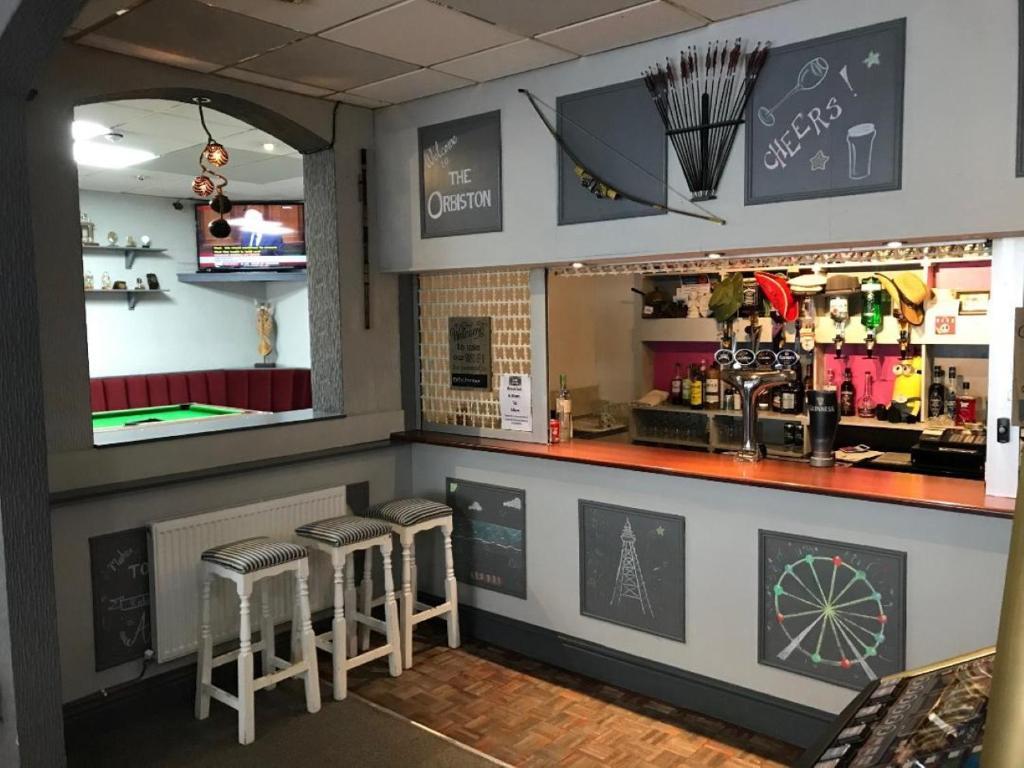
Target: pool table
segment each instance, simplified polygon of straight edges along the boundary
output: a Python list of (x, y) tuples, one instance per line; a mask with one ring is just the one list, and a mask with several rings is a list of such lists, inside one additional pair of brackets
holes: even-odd
[(133, 427), (144, 427), (172, 422), (178, 422), (205, 419), (218, 419), (260, 412), (238, 408), (190, 403), (185, 404), (158, 406), (121, 410), (92, 412), (92, 423), (94, 431), (118, 429)]

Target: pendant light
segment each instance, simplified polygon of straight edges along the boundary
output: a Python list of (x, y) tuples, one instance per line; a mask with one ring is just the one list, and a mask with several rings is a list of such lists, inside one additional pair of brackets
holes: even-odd
[[(192, 191), (202, 198), (211, 197), (210, 204), (211, 208), (220, 215), (210, 223), (209, 230), (211, 235), (219, 239), (228, 237), (231, 233), (231, 227), (224, 217), (232, 208), (232, 202), (223, 192), (229, 182), (226, 177), (215, 169), (227, 165), (230, 159), (227, 149), (214, 139), (205, 121), (204, 104), (210, 103), (207, 97), (196, 97), (192, 100), (198, 105), (200, 122), (208, 140), (200, 153), (198, 161), (201, 173), (194, 178), (192, 184)], [(214, 177), (220, 181), (215, 182)]]

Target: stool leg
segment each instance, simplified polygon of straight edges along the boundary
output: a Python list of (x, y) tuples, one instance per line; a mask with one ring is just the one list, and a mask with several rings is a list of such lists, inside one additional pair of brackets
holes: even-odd
[[(275, 672), (274, 658), (275, 654), (275, 646), (274, 625), (271, 614), (270, 605), (270, 584), (268, 580), (259, 586), (261, 602), (261, 613), (260, 632), (262, 649), (261, 656), (261, 674), (265, 676)], [(266, 686), (267, 691), (275, 688), (277, 684)]]
[(411, 547), (410, 552), (411, 558), (410, 562), (411, 580), (412, 604), (412, 611), (415, 615), (417, 611), (418, 593), (418, 569), (416, 555), (416, 547), (415, 534), (411, 534)]
[[(334, 611), (332, 629), (333, 699), (341, 701), (347, 696), (347, 626), (345, 618), (345, 575), (346, 565), (336, 561), (334, 565)], [(350, 603), (349, 610), (353, 608)]]
[(412, 552), (413, 536), (401, 533), (402, 556), (402, 591), (400, 599), (401, 615), (400, 620), (401, 644), (403, 656), (402, 665), (404, 669), (410, 669), (412, 665), (412, 618), (414, 611), (414, 601), (411, 584)]
[(297, 579), (293, 593), (292, 610), (292, 617), (290, 639), (290, 658), (292, 663), (296, 663), (300, 658), (302, 653), (301, 634), (302, 622), (300, 616), (300, 597)]
[(355, 553), (349, 553), (345, 560), (345, 571), (347, 582), (345, 594), (345, 602), (348, 607), (348, 615), (346, 627), (342, 637), (347, 642), (348, 656), (355, 657), (358, 653), (358, 647), (357, 636), (358, 626), (355, 614), (357, 605), (356, 598), (357, 594), (355, 578)]
[(195, 718), (202, 720), (209, 716), (210, 698), (208, 687), (211, 683), (212, 669), (212, 639), (210, 625), (210, 598), (212, 578), (204, 569), (200, 584), (200, 621), (197, 660), (197, 676), (195, 710)]
[(253, 661), (251, 638), (250, 598), (252, 586), (247, 579), (238, 584), (238, 592), (240, 603), (240, 651), (237, 664), (238, 682), (238, 733), (239, 743), (244, 745), (252, 743), (255, 737), (254, 710)]
[[(384, 603), (385, 611), (386, 640), (390, 647), (389, 660), (389, 673), (393, 678), (402, 673), (401, 642), (399, 627), (397, 606), (395, 601), (391, 558), (392, 548), (391, 540), (387, 540), (381, 547), (384, 572), (385, 599)], [(367, 554), (373, 551), (368, 549)]]
[(301, 626), (301, 641), (303, 660), (307, 666), (307, 670), (304, 676), (307, 707), (307, 712), (314, 713), (320, 710), (321, 704), (314, 633), (311, 622), (308, 586), (308, 561), (302, 560), (297, 571), (297, 584), (299, 600), (299, 610)]
[[(361, 612), (368, 617), (372, 615), (373, 589), (372, 569), (373, 565), (373, 547), (364, 550), (364, 559), (363, 576), (361, 585)], [(368, 650), (370, 646), (370, 626), (363, 624), (359, 624), (359, 647), (363, 650)]]
[(451, 538), (453, 523), (449, 521), (442, 526), (445, 557), (445, 592), (446, 600), (449, 604), (449, 609), (445, 617), (447, 624), (448, 643), (450, 648), (458, 648), (460, 644), (460, 635), (458, 609), (458, 598), (457, 585), (454, 572)]

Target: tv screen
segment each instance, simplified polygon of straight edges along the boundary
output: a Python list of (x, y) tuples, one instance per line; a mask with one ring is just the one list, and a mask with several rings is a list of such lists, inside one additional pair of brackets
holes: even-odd
[(206, 202), (196, 204), (198, 271), (278, 270), (306, 268), (307, 263), (304, 224), (304, 205), (300, 202), (236, 202), (225, 218), (231, 226), (231, 233), (225, 238), (216, 238), (209, 231), (209, 224), (220, 216)]

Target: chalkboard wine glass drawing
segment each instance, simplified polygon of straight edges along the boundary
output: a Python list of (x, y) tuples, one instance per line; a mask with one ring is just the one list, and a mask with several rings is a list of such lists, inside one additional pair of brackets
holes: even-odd
[(821, 57), (815, 57), (803, 65), (797, 76), (795, 86), (787, 93), (772, 107), (762, 106), (758, 109), (757, 114), (760, 121), (766, 127), (774, 126), (776, 121), (774, 113), (792, 96), (802, 91), (810, 91), (819, 87), (825, 79), (829, 71), (829, 64), (827, 60)]

